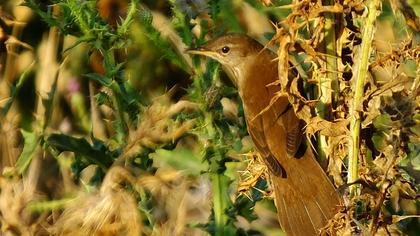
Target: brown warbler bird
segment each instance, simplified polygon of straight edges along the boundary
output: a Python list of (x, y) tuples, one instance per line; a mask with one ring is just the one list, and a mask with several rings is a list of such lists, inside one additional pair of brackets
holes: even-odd
[(207, 56), (218, 61), (238, 89), (243, 105), (248, 131), (258, 151), (262, 156), (269, 170), (275, 193), (275, 199), (280, 225), (287, 235), (306, 236), (319, 234), (319, 229), (326, 225), (327, 221), (335, 215), (334, 209), (340, 202), (340, 198), (334, 187), (314, 157), (312, 150), (303, 145), (302, 121), (298, 119), (287, 98), (281, 97), (271, 104), (272, 99), (281, 88), (277, 86), (270, 85), (278, 79), (278, 67), (276, 59), (277, 55), (253, 39), (243, 34), (230, 33), (210, 41), (202, 47), (188, 50), (189, 53)]

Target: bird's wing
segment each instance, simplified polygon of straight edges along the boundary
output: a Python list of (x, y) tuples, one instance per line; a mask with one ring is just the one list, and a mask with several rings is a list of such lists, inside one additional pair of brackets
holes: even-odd
[(283, 177), (285, 177), (285, 172), (283, 168), (277, 159), (271, 152), (266, 142), (262, 124), (262, 119), (257, 117), (258, 118), (251, 120), (253, 121), (247, 120), (248, 131), (258, 151), (262, 156), (267, 166), (271, 172), (272, 173), (276, 176)]
[(303, 134), (302, 130), (303, 126), (303, 121), (299, 120), (296, 116), (292, 106), (288, 101), (287, 98), (281, 98), (272, 104), (270, 110), (274, 115), (274, 120), (270, 122), (270, 126), (276, 124), (284, 127), (285, 132), (286, 144), (286, 152), (289, 157), (298, 157), (297, 153), (302, 141)]
[(315, 159), (310, 148), (306, 148), (300, 158), (294, 158), (299, 148), (302, 137), (301, 122), (294, 113), (293, 109), (290, 109), (285, 112), (273, 122), (273, 117), (278, 113), (274, 107), (262, 116), (263, 132), (268, 150), (277, 158), (284, 168), (287, 178), (272, 177), (272, 182), (275, 189), (276, 198), (275, 198), (278, 209), (279, 220), (283, 229), (290, 235), (317, 235), (318, 231), (334, 214), (334, 207), (339, 204), (339, 198), (333, 186), (324, 172)]
[(282, 117), (281, 116), (278, 122), (282, 122), (286, 129), (286, 148), (287, 154), (291, 157), (298, 157), (297, 153), (301, 144), (303, 136), (303, 130), (302, 132), (303, 125), (303, 121), (299, 120), (296, 116), (293, 109), (289, 109)]
[(279, 100), (258, 117), (251, 119), (247, 118), (248, 129), (256, 147), (263, 157), (271, 173), (273, 173), (272, 180), (276, 195), (275, 200), (278, 211), (279, 221), (284, 231), (291, 235), (295, 236), (306, 235), (311, 236), (317, 234), (319, 229), (334, 215), (334, 208), (339, 202), (339, 198), (333, 186), (314, 158), (311, 149), (307, 148), (300, 158), (294, 158), (302, 140), (302, 123), (296, 116), (293, 109), (288, 108), (287, 100)]

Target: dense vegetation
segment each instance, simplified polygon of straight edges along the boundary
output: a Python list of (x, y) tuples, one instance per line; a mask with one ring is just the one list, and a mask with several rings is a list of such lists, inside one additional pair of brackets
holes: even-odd
[(228, 32), (244, 32), (279, 53), (279, 83), (283, 87), (278, 96), (288, 96), (298, 116), (306, 122), (305, 132), (319, 160), (344, 198), (344, 205), (337, 208), (337, 214), (322, 231), (322, 235), (414, 235), (420, 231), (420, 204), (419, 200), (420, 174), (420, 25), (419, 20), (420, 4), (414, 0), (355, 1), (339, 0), (167, 0), (76, 0), (22, 1), (4, 0), (0, 6), (0, 154), (2, 175), (0, 179), (0, 235), (280, 235), (267, 170), (255, 149), (247, 132), (240, 100), (235, 89), (217, 62), (187, 55), (184, 50), (202, 45), (208, 40)]

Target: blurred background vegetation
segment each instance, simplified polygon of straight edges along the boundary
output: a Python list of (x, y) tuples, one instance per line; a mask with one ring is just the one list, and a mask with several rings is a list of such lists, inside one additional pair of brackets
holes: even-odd
[[(303, 87), (284, 87), (284, 92), (294, 99), (293, 105), (299, 116), (307, 122), (306, 134), (316, 149), (320, 160), (343, 196), (344, 205), (321, 233), (335, 235), (416, 235), (420, 230), (419, 210), (420, 154), (420, 73), (419, 24), (420, 2), (413, 0), (360, 1), (216, 0), (74, 0), (24, 1), (2, 0), (0, 7), (0, 162), (0, 213), (1, 235), (281, 235), (266, 168), (259, 158), (247, 133), (241, 103), (236, 91), (216, 62), (188, 56), (185, 52), (187, 48), (200, 46), (210, 39), (228, 32), (246, 33), (281, 54), (286, 49), (297, 75), (294, 81), (302, 81)], [(354, 137), (358, 138), (355, 167), (350, 167), (352, 141)], [(357, 81), (362, 81), (361, 100), (357, 104)], [(372, 9), (379, 9), (370, 24), (367, 16)], [(359, 76), (363, 71), (363, 58), (369, 61), (365, 76)], [(372, 43), (367, 52), (362, 50), (364, 43)], [(356, 178), (349, 175), (351, 169), (356, 171)], [(371, 34), (364, 29), (373, 26)]]

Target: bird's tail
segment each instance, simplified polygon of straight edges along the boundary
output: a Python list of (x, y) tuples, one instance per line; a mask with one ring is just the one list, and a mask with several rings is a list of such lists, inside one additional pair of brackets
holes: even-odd
[(333, 217), (340, 202), (340, 198), (333, 185), (325, 173), (315, 159), (311, 149), (307, 148), (306, 152), (301, 158), (290, 160), (291, 166), (286, 178), (273, 176), (272, 178), (275, 194), (275, 201), (278, 212), (278, 217), (282, 228), (288, 236), (306, 236), (319, 235), (320, 229), (326, 225), (327, 221)]

